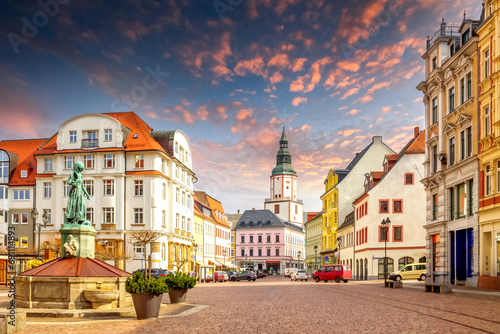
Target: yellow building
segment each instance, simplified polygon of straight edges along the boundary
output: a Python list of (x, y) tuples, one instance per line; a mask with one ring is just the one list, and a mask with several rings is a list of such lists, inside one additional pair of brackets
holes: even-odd
[(337, 263), (334, 261), (336, 244), (336, 230), (338, 222), (338, 190), (335, 186), (342, 180), (346, 173), (339, 174), (336, 170), (330, 170), (324, 182), (325, 186), (325, 193), (320, 197), (323, 203), (322, 226), (322, 252), (321, 250), (322, 263)]
[(480, 260), (480, 266), (479, 287), (500, 289), (500, 151), (499, 147), (500, 141), (500, 116), (497, 110), (500, 92), (498, 85), (500, 84), (498, 59), (500, 38), (498, 37), (500, 20), (499, 10), (500, 4), (499, 0), (485, 1), (483, 16), (484, 20), (476, 30), (479, 37), (477, 52), (479, 60), (478, 72), (479, 82), (478, 92), (479, 120), (479, 151), (478, 155), (479, 163), (479, 226), (480, 248), (479, 252)]
[(323, 250), (322, 247), (322, 236), (323, 232), (322, 225), (322, 212), (320, 212), (315, 215), (311, 212), (308, 212), (308, 220), (305, 224), (306, 236), (306, 254), (305, 258), (306, 264), (306, 269), (308, 273), (312, 273), (318, 269), (322, 261), (318, 261), (318, 257)]

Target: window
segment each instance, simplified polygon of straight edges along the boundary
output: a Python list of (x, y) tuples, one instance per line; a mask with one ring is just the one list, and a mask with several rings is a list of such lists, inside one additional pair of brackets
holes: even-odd
[(192, 207), (191, 197), (189, 194), (187, 197), (187, 207), (190, 208)]
[(438, 110), (437, 97), (432, 100), (432, 124), (434, 124), (438, 122)]
[(466, 157), (466, 144), (465, 135), (465, 131), (461, 131), (460, 134), (460, 160), (464, 160)]
[(274, 208), (274, 212), (275, 214), (279, 214), (280, 212), (280, 208), (279, 204), (276, 204)]
[(113, 154), (105, 154), (104, 157), (104, 168), (114, 168), (115, 166), (115, 155)]
[(454, 193), (454, 189), (453, 187), (449, 189), (450, 203), (450, 221), (454, 220), (455, 218), (455, 206)]
[(473, 180), (469, 180), (468, 183), (468, 215), (471, 216), (474, 214), (473, 201)]
[(259, 248), (258, 251), (258, 256), (261, 257), (262, 255), (262, 249)]
[(249, 238), (249, 243), (253, 243), (254, 241), (253, 235), (250, 235)]
[(380, 226), (379, 227), (379, 242), (382, 241), (389, 241), (388, 238), (389, 231), (388, 228)]
[(467, 99), (471, 98), (472, 96), (472, 75), (473, 74), (469, 73), (466, 78), (467, 78)]
[(402, 213), (403, 211), (403, 209), (402, 200), (393, 200), (393, 213)]
[(491, 172), (490, 167), (488, 164), (485, 169), (486, 173), (485, 182), (485, 195), (488, 196), (491, 194)]
[(134, 188), (135, 190), (134, 195), (137, 196), (143, 196), (143, 180), (135, 180), (134, 183)]
[(181, 203), (184, 207), (186, 203), (186, 196), (185, 192), (182, 192), (181, 201), (182, 199)]
[(488, 136), (490, 133), (490, 108), (488, 105), (484, 110), (484, 137)]
[(166, 211), (164, 210), (162, 210), (162, 217), (161, 226), (165, 228), (166, 228)]
[(240, 239), (241, 243), (245, 243), (245, 236), (243, 235), (241, 235)]
[(404, 184), (407, 185), (413, 185), (414, 183), (414, 174), (412, 173), (405, 173), (404, 176)]
[(254, 256), (253, 248), (251, 248), (249, 252), (249, 256)]
[(433, 194), (432, 197), (432, 220), (436, 220), (437, 218), (437, 205), (438, 203), (437, 194)]
[(114, 224), (115, 220), (114, 219), (114, 208), (103, 208), (103, 219), (102, 223), (105, 224)]
[(29, 200), (30, 198), (30, 191), (28, 190), (14, 190), (13, 193), (14, 197), (12, 198), (15, 200)]
[(437, 58), (435, 57), (433, 58), (432, 59), (432, 70), (436, 69), (437, 65)]
[(455, 89), (454, 87), (449, 90), (449, 113), (452, 113), (455, 109)]
[(275, 250), (275, 256), (280, 256), (280, 250), (281, 249), (277, 248)]
[(489, 49), (484, 52), (484, 78), (488, 78), (490, 74), (490, 51)]
[(73, 169), (73, 165), (75, 161), (75, 157), (73, 156), (66, 156), (64, 157), (65, 163), (65, 169)]
[(245, 250), (243, 249), (242, 248), (240, 254), (241, 252), (240, 256), (241, 254), (241, 257), (245, 257)]
[(402, 234), (403, 227), (401, 226), (393, 226), (393, 241), (403, 241)]
[(51, 198), (52, 192), (52, 183), (50, 182), (45, 182), (43, 183), (44, 187), (44, 197), (47, 198)]
[(262, 235), (258, 235), (258, 243), (262, 243)]
[(89, 195), (90, 196), (94, 196), (94, 181), (92, 180), (85, 180), (87, 181), (83, 181), (83, 185), (84, 185), (86, 190)]
[(0, 199), (7, 199), (8, 189), (5, 187), (0, 187)]
[(182, 216), (181, 223), (182, 221), (181, 229), (184, 230), (186, 229), (186, 220), (185, 216)]
[(473, 156), (472, 155), (472, 127), (468, 127), (466, 130), (466, 141), (467, 151), (466, 149), (467, 157)]
[(178, 214), (176, 214), (175, 228), (179, 228), (180, 222), (180, 215)]
[(179, 188), (176, 188), (176, 203), (179, 203), (180, 192)]
[(280, 235), (278, 234), (276, 235), (275, 236), (275, 242), (280, 242)]
[(388, 202), (390, 201), (386, 200), (379, 200), (379, 213), (388, 213), (389, 211)]
[(45, 215), (45, 213), (47, 214), (49, 218), (48, 217), (47, 225), (52, 225), (51, 220), (51, 209), (43, 209), (42, 211)]
[(449, 153), (448, 162), (448, 166), (453, 166), (455, 161), (455, 139), (454, 137), (449, 139)]
[(105, 141), (112, 141), (112, 130), (110, 129), (106, 129), (104, 130), (105, 136), (104, 142)]
[[(45, 171), (53, 171), (53, 159), (51, 158), (46, 158), (44, 163), (44, 167)], [(1, 174), (1, 170), (0, 172)]]
[(165, 173), (166, 169), (166, 165), (165, 167), (166, 164), (164, 159), (161, 159), (161, 172), (164, 173)]
[(94, 167), (94, 155), (84, 155), (84, 167), (88, 169), (93, 169)]
[(463, 34), (462, 32), (461, 39), (461, 45), (464, 45), (470, 38), (470, 28), (468, 28)]
[(464, 103), (466, 99), (465, 98), (465, 78), (462, 78), (460, 81), (460, 104), (462, 104)]
[(13, 217), (12, 222), (14, 224), (28, 224), (28, 214), (26, 213), (16, 213), (12, 215), (14, 216)]
[(141, 208), (135, 208), (134, 211), (134, 223), (137, 224), (144, 224), (143, 219), (143, 209)]
[(135, 158), (135, 168), (144, 168), (144, 155), (136, 155)]
[(464, 183), (457, 185), (457, 202), (458, 214), (458, 218), (464, 218), (466, 214), (466, 200), (467, 196), (466, 192), (465, 185)]
[(167, 197), (167, 187), (165, 183), (162, 183), (162, 199), (165, 201)]
[(77, 141), (77, 132), (75, 131), (71, 131), (69, 132), (70, 134), (70, 143), (76, 143)]
[(23, 178), (27, 178), (27, 175), (28, 171), (26, 170), (21, 170), (20, 173), (20, 177)]
[(449, 47), (450, 53), (450, 57), (454, 55), (455, 53), (455, 46), (454, 41)]
[(162, 243), (161, 246), (161, 257), (164, 262), (166, 259), (166, 247), (165, 243)]
[(432, 147), (433, 157), (433, 170), (432, 170), (434, 173), (437, 172), (438, 162), (437, 144)]
[(64, 197), (68, 197), (70, 195), (71, 189), (71, 185), (67, 184), (67, 182), (65, 181), (63, 181), (63, 195)]
[(271, 250), (272, 249), (268, 248), (266, 250), (266, 256), (270, 257), (271, 255)]
[(86, 220), (90, 222), (91, 224), (95, 224), (94, 221), (94, 209), (92, 208), (87, 208), (86, 211)]
[(191, 227), (191, 221), (188, 217), (186, 225), (186, 231), (190, 231)]
[(103, 191), (104, 189), (103, 195), (106, 196), (113, 196), (114, 194), (114, 180), (103, 180)]

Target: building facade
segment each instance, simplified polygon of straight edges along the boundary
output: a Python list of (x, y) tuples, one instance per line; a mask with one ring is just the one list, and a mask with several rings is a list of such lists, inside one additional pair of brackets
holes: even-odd
[(479, 206), (478, 210), (479, 222), (479, 246), (480, 266), (478, 287), (500, 289), (500, 152), (498, 143), (500, 142), (500, 115), (498, 111), (500, 91), (498, 87), (500, 83), (498, 76), (499, 66), (496, 60), (499, 53), (499, 46), (500, 38), (498, 37), (500, 18), (498, 11), (500, 7), (500, 1), (494, 0), (485, 0), (483, 14), (484, 20), (476, 30), (479, 39), (477, 51), (479, 88), (478, 105), (479, 118), (476, 126), (479, 133)]
[[(96, 229), (96, 252), (106, 253), (115, 258), (115, 265), (130, 271), (144, 267), (146, 255), (151, 253), (152, 266), (175, 270), (179, 269), (188, 270), (192, 243), (193, 207), (192, 203), (194, 174), (191, 169), (192, 161), (189, 140), (182, 131), (154, 131), (133, 112), (122, 113), (78, 115), (61, 124), (57, 133), (34, 152), (37, 161), (36, 180), (36, 204), (41, 212), (48, 212), (51, 216), (51, 224), (42, 230), (42, 242), (58, 240), (69, 191), (66, 181), (75, 161), (84, 163), (83, 179), (90, 199), (87, 203), (87, 218)], [(142, 245), (132, 238), (133, 232), (139, 230), (151, 230), (160, 233), (161, 237), (149, 245)], [(121, 258), (132, 256), (131, 262), (125, 263)]]
[(479, 182), (477, 153), (479, 124), (477, 117), (477, 82), (478, 38), (476, 31), (480, 21), (464, 19), (461, 26), (450, 26), (443, 21), (440, 28), (433, 37), (427, 41), (427, 50), (422, 57), (425, 62), (425, 80), (416, 87), (424, 93), (426, 137), (426, 153), (423, 183), (426, 189), (427, 214), (425, 227), (427, 231), (428, 280), (432, 283), (477, 285), (479, 268), (478, 247), (479, 243), (478, 212), (478, 186)]
[(305, 223), (305, 234), (306, 232), (305, 241), (305, 250), (306, 254), (305, 259), (306, 265), (306, 269), (308, 273), (312, 273), (320, 268), (321, 262), (320, 252), (322, 251), (322, 212), (319, 212)]
[[(364, 184), (365, 192), (353, 202), (355, 224), (354, 235), (349, 235), (349, 230), (346, 226), (344, 235), (341, 241), (341, 248), (351, 249), (355, 247), (355, 252), (348, 251), (340, 255), (342, 262), (353, 266), (355, 276), (359, 279), (383, 279), (384, 275), (400, 269), (409, 263), (425, 262), (426, 236), (424, 228), (425, 222), (425, 195), (424, 186), (420, 181), (423, 174), (423, 166), (425, 151), (425, 134), (416, 128), (414, 138), (406, 145), (398, 155), (387, 155), (383, 162), (382, 171), (367, 173)], [(391, 220), (391, 225), (387, 231), (383, 228), (382, 221)]]

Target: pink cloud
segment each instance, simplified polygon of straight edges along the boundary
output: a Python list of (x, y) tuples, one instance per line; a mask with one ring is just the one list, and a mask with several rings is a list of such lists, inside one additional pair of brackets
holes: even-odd
[(349, 115), (354, 115), (360, 112), (360, 110), (356, 109), (352, 109), (352, 110), (346, 113), (346, 115), (351, 114)]
[(292, 100), (292, 104), (293, 106), (297, 106), (301, 103), (305, 103), (307, 100), (307, 98), (301, 97), (297, 97)]
[(339, 131), (336, 133), (339, 135), (345, 136), (343, 137), (348, 137), (352, 135), (361, 131), (361, 129), (349, 129), (345, 130)]
[(310, 132), (311, 128), (312, 127), (307, 124), (303, 124), (305, 125), (302, 125), (301, 130), (304, 132)]
[(235, 66), (234, 71), (237, 75), (241, 76), (245, 76), (247, 73), (251, 73), (255, 75), (260, 75), (264, 77), (265, 79), (267, 76), (267, 71), (264, 70), (265, 64), (261, 57), (256, 57), (256, 58), (248, 60), (243, 60), (241, 61)]
[(281, 68), (288, 67), (290, 64), (290, 62), (287, 54), (279, 53), (280, 54), (276, 54), (268, 63), (267, 66), (276, 66)]
[(341, 98), (341, 100), (345, 99), (350, 96), (358, 93), (359, 92), (359, 88), (353, 88), (349, 90), (345, 93), (344, 94)]
[(326, 145), (323, 147), (326, 149), (333, 147), (335, 145), (332, 143), (330, 143)]
[(342, 61), (337, 63), (337, 67), (343, 70), (354, 72), (357, 72), (360, 68), (359, 64), (354, 62), (346, 61)]
[(298, 58), (294, 60), (291, 66), (292, 73), (293, 72), (302, 71), (303, 69), (304, 64), (307, 60), (307, 58)]
[(274, 72), (272, 76), (269, 79), (270, 83), (273, 85), (282, 81), (283, 80), (283, 76), (278, 72)]
[(243, 120), (251, 117), (253, 113), (252, 109), (241, 109), (238, 113), (236, 117), (236, 120)]
[(381, 110), (381, 112), (386, 113), (390, 111), (391, 109), (391, 107), (389, 106), (385, 106), (387, 107), (383, 107)]

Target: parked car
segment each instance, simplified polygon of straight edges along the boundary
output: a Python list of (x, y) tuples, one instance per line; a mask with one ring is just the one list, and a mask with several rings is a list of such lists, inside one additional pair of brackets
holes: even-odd
[(284, 275), (284, 277), (291, 277), (297, 270), (297, 268), (285, 268)]
[[(151, 268), (151, 276), (157, 278), (161, 276), (166, 276), (170, 273), (176, 274), (174, 273), (176, 272), (166, 270), (159, 268)], [(134, 273), (139, 271), (140, 272), (145, 272), (146, 269), (142, 268), (143, 269), (139, 269), (133, 272)]]
[(228, 280), (229, 278), (228, 274), (226, 272), (220, 271), (215, 271), (213, 277), (214, 282), (224, 282)]
[(229, 271), (225, 272), (227, 273), (229, 278), (234, 275), (237, 274), (235, 271)]
[(399, 281), (403, 279), (417, 279), (421, 281), (425, 281), (426, 273), (426, 263), (413, 263), (405, 266), (402, 270), (390, 273), (389, 278), (390, 280)]
[(239, 273), (232, 275), (230, 278), (231, 281), (236, 281), (243, 280), (254, 281), (257, 279), (257, 275), (252, 271), (243, 271)]
[(303, 281), (303, 280), (307, 281), (309, 277), (306, 271), (307, 270), (302, 269), (298, 269), (296, 273), (291, 275), (291, 280), (294, 281), (300, 280)]
[(328, 283), (328, 280), (335, 280), (338, 284), (341, 280), (347, 283), (352, 277), (352, 272), (350, 266), (346, 265), (324, 265), (318, 270), (313, 273), (313, 277), (318, 283), (321, 279)]

